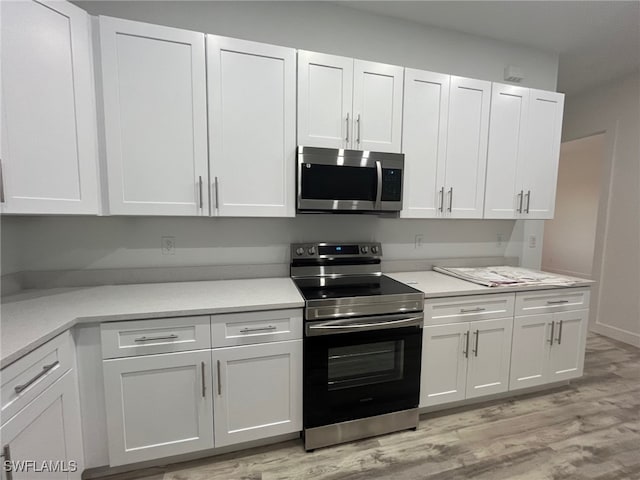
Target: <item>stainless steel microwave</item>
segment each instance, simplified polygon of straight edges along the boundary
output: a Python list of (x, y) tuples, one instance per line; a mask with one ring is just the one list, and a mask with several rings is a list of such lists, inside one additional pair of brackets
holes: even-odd
[(404, 155), (400, 154), (339, 149), (299, 146), (297, 168), (297, 210), (301, 212), (384, 213), (399, 212), (402, 208), (402, 196)]

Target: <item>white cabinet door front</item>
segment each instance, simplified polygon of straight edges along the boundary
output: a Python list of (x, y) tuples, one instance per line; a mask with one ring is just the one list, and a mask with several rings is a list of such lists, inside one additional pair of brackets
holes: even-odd
[(0, 432), (4, 446), (4, 454), (10, 456), (10, 460), (3, 457), (3, 461), (9, 460), (16, 462), (35, 461), (38, 468), (46, 468), (42, 462), (47, 462), (49, 468), (59, 461), (59, 471), (45, 470), (39, 473), (34, 471), (13, 471), (11, 478), (15, 480), (56, 480), (60, 479), (71, 480), (80, 480), (84, 465), (84, 459), (77, 385), (74, 371), (70, 370), (62, 377), (10, 420), (4, 424)]
[(550, 350), (549, 372), (548, 381), (550, 382), (566, 380), (582, 376), (583, 372), (588, 315), (588, 310), (579, 310), (553, 314), (554, 328), (554, 343)]
[(205, 55), (204, 34), (200, 33), (100, 16), (100, 29), (101, 58), (109, 206), (110, 214), (139, 215), (206, 215), (208, 178)]
[(295, 217), (296, 102), (296, 57), (294, 49), (209, 35), (207, 43), (209, 99), (209, 121), (213, 202), (214, 213), (223, 216)]
[(450, 76), (447, 75), (410, 69), (405, 69), (405, 77), (402, 150), (405, 155), (403, 209), (400, 215), (404, 218), (433, 218), (442, 213), (444, 188), (444, 164), (446, 160), (446, 147)]
[(302, 340), (213, 349), (213, 360), (216, 371), (214, 383), (216, 387), (214, 424), (215, 428), (215, 442), (217, 447), (298, 431), (302, 429)]
[(452, 76), (450, 92), (445, 181), (445, 214), (451, 218), (482, 218), (483, 214), (485, 176), (487, 156), (488, 129), (491, 89), (491, 82)]
[(471, 398), (504, 392), (508, 391), (511, 356), (512, 326), (513, 318), (498, 319), (470, 322), (470, 344), (466, 394), (466, 398)]
[(90, 19), (86, 12), (67, 2), (6, 1), (1, 3), (2, 85), (2, 157), (0, 167), (3, 213), (32, 214), (98, 214), (97, 174), (97, 134), (90, 36)]
[(353, 75), (353, 59), (344, 57), (299, 50), (298, 55), (298, 144), (305, 146), (336, 148), (349, 148), (353, 137), (352, 123), (354, 118), (351, 113), (352, 107)]
[(426, 407), (465, 399), (468, 347), (469, 343), (468, 333), (469, 323), (458, 323), (448, 325), (426, 326), (423, 331), (422, 362), (420, 396), (420, 407)]
[(358, 60), (354, 60), (354, 89), (353, 100), (354, 136), (353, 149), (397, 153), (401, 153), (402, 117), (402, 101), (404, 68), (402, 67)]
[(521, 181), (525, 192), (524, 209), (527, 218), (536, 219), (552, 219), (554, 214), (556, 189), (563, 113), (564, 94), (531, 89), (530, 93), (527, 135)]
[(513, 390), (535, 386), (547, 383), (547, 376), (550, 342), (552, 314), (543, 314), (519, 317), (515, 317), (514, 321), (509, 389)]
[(492, 91), (487, 166), (486, 190), (484, 212), (484, 218), (507, 219), (517, 218), (523, 212), (524, 193), (521, 186), (518, 182), (518, 170), (521, 166), (525, 153), (526, 126), (528, 118), (529, 89), (515, 86), (500, 84), (493, 84)]
[(201, 450), (213, 447), (213, 412), (211, 382), (211, 350), (195, 351), (133, 357), (103, 361), (110, 466), (115, 466)]

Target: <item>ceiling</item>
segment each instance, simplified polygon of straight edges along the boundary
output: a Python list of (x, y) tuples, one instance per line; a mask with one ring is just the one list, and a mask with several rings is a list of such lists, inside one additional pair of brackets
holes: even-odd
[(558, 91), (575, 94), (640, 69), (640, 0), (589, 1), (406, 1), (340, 1), (341, 5), (357, 9), (416, 22), (428, 26), (444, 28), (526, 46), (559, 54), (559, 68)]

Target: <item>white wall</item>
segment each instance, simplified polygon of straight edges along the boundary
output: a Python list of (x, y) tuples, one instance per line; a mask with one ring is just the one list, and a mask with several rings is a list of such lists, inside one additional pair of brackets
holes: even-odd
[(598, 291), (592, 297), (592, 312), (591, 325), (594, 330), (640, 347), (640, 106), (640, 73), (635, 73), (594, 90), (566, 99), (564, 120), (563, 139), (567, 141), (587, 136), (595, 133), (604, 132), (604, 158), (601, 174), (601, 195), (596, 236), (593, 276), (600, 281)]
[(592, 273), (596, 226), (600, 193), (602, 162), (604, 151), (604, 134), (599, 134), (581, 139), (565, 142), (561, 147), (559, 166), (555, 213), (554, 219), (545, 222), (542, 263), (543, 270), (589, 278)]
[[(398, 259), (501, 255), (520, 256), (525, 266), (540, 267), (543, 222), (529, 221), (409, 220), (381, 219), (375, 217), (322, 215), (288, 219), (223, 219), (112, 217), (39, 217), (3, 218), (2, 274), (26, 270), (84, 269), (159, 266), (211, 265), (241, 263), (288, 263), (288, 243), (301, 240), (376, 240), (384, 243), (385, 259)], [(101, 14), (372, 60), (502, 82), (504, 66), (510, 64), (523, 68), (526, 73), (525, 86), (555, 90), (558, 66), (557, 55), (520, 46), (358, 11), (330, 2), (174, 2), (92, 1), (75, 3), (95, 15)], [(160, 238), (163, 234), (176, 236), (176, 256), (160, 255)], [(538, 235), (538, 247), (530, 249), (522, 241), (531, 231)], [(413, 243), (417, 233), (424, 234), (424, 247), (416, 250)], [(505, 237), (501, 246), (496, 243), (498, 233)]]

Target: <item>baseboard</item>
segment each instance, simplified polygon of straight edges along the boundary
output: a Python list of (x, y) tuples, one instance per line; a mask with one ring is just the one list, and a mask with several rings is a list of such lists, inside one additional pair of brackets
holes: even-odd
[(597, 322), (591, 325), (590, 329), (594, 332), (621, 342), (640, 348), (640, 334), (632, 332), (609, 325)]

